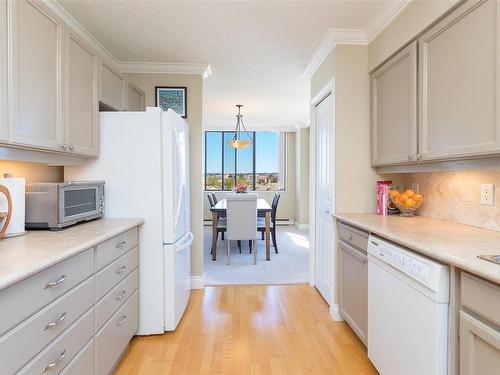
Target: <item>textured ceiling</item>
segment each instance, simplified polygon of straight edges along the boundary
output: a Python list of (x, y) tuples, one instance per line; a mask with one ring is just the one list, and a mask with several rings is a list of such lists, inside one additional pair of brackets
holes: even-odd
[(247, 126), (275, 128), (288, 127), (303, 123), (308, 119), (309, 105), (309, 82), (302, 74), (327, 30), (333, 28), (365, 28), (388, 1), (191, 1), (95, 0), (59, 0), (64, 8), (116, 58), (121, 61), (147, 62), (210, 63), (213, 74), (204, 81), (204, 124), (210, 128), (234, 126), (235, 103), (245, 104), (243, 112)]

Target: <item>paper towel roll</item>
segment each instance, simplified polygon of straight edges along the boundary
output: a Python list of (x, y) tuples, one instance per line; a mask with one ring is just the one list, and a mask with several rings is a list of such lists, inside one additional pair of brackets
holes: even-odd
[[(3, 237), (9, 237), (21, 235), (26, 233), (25, 228), (25, 178), (0, 178), (0, 184), (5, 186), (9, 190), (12, 200), (12, 216), (8, 227)], [(2, 194), (0, 194), (0, 211), (7, 211), (7, 198)]]

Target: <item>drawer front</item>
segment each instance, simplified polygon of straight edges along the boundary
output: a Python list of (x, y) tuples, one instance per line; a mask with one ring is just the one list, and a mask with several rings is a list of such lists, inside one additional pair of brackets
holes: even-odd
[(137, 330), (138, 308), (138, 292), (136, 291), (113, 316), (97, 334), (95, 340), (95, 374), (104, 375), (110, 373), (122, 353)]
[(339, 236), (341, 240), (365, 252), (367, 251), (368, 239), (368, 233), (362, 231), (342, 223), (339, 223)]
[(60, 374), (63, 375), (90, 375), (94, 374), (94, 340), (92, 339), (73, 359), (62, 371)]
[(138, 252), (137, 247), (128, 252), (100, 271), (96, 274), (95, 297), (95, 301), (98, 301), (113, 288), (133, 270), (138, 267), (137, 254)]
[(92, 248), (55, 265), (47, 269), (0, 292), (0, 306), (2, 306), (2, 317), (0, 320), (0, 335), (21, 322), (31, 315), (59, 297), (86, 279), (93, 274), (94, 264), (94, 249)]
[(131, 249), (137, 246), (137, 228), (133, 228), (100, 244), (96, 248), (96, 272), (100, 270), (107, 265), (127, 252)]
[(0, 338), (0, 374), (8, 373), (12, 373), (18, 370), (23, 366), (81, 316), (93, 305), (94, 281), (93, 276), (58, 299), (23, 323)]
[(57, 374), (67, 365), (92, 337), (94, 332), (94, 312), (91, 308), (79, 319), (61, 335), (39, 354), (18, 373), (21, 374), (39, 374), (43, 373), (48, 375)]
[(500, 287), (489, 282), (466, 273), (462, 271), (461, 276), (461, 302), (463, 306), (495, 324), (498, 327), (500, 327)]
[(132, 294), (137, 289), (138, 281), (138, 270), (135, 269), (95, 305), (95, 323), (96, 331), (100, 329), (104, 324), (113, 314)]

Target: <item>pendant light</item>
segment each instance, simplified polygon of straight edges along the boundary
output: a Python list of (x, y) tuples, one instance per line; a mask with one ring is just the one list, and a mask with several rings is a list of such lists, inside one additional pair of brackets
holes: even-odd
[[(243, 115), (241, 115), (241, 108), (244, 105), (239, 104), (235, 106), (238, 108), (237, 121), (235, 130), (233, 138), (227, 142), (228, 145), (236, 149), (241, 148), (245, 148), (252, 144), (253, 140), (247, 130), (244, 124), (242, 119)], [(243, 130), (247, 135), (249, 139), (240, 139), (241, 133), (242, 133), (241, 126), (243, 126)]]

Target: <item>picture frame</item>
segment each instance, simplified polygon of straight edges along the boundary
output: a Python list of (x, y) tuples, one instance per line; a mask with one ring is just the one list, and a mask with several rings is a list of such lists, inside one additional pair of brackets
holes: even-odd
[(155, 106), (162, 108), (164, 110), (172, 109), (183, 118), (187, 118), (187, 87), (158, 86), (155, 86)]

